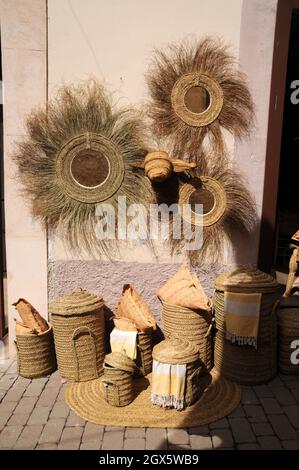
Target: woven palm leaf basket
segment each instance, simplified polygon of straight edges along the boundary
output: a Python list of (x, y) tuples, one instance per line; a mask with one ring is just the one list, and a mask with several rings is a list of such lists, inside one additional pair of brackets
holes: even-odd
[(63, 294), (49, 305), (49, 310), (51, 314), (58, 368), (61, 376), (68, 380), (77, 382), (91, 380), (100, 376), (103, 372), (103, 363), (105, 355), (105, 324), (103, 308), (104, 304), (102, 297), (98, 297), (82, 290), (71, 293)]
[(16, 340), (15, 342), (17, 350), (17, 369), (20, 376), (32, 379), (47, 376), (54, 372), (57, 368), (54, 344), (52, 326), (46, 331), (39, 334), (32, 334), (16, 335)]
[(282, 373), (289, 374), (299, 374), (299, 364), (296, 364), (296, 357), (293, 358), (292, 353), (298, 348), (298, 344), (292, 343), (299, 340), (299, 296), (295, 296), (288, 297), (281, 299), (280, 308), (278, 314), (279, 342), (279, 368)]
[(196, 343), (189, 342), (177, 337), (172, 337), (157, 344), (153, 349), (153, 359), (160, 363), (171, 364), (186, 364), (186, 374), (184, 398), (184, 406), (190, 406), (200, 398), (211, 381), (211, 375), (203, 372), (206, 371), (205, 366), (201, 360)]
[(152, 333), (144, 333), (138, 332), (137, 337), (137, 351), (136, 366), (136, 370), (135, 375), (144, 376), (148, 375), (152, 370), (152, 352), (153, 346), (152, 337)]
[[(258, 384), (265, 383), (275, 376), (277, 371), (277, 316), (278, 300), (280, 296), (280, 290), (279, 285), (273, 277), (256, 269), (238, 269), (232, 272), (223, 274), (216, 279), (215, 284), (215, 292), (213, 302), (217, 332), (216, 333), (214, 348), (214, 361), (216, 369), (227, 378), (241, 384)], [(248, 345), (241, 346), (226, 339), (225, 331), (224, 292), (247, 293), (262, 293), (261, 302), (259, 324), (257, 343), (257, 349)]]
[(212, 312), (201, 310), (193, 310), (188, 308), (167, 304), (169, 303), (162, 302), (163, 307), (162, 312), (163, 332), (166, 338), (176, 336), (186, 341), (192, 342), (197, 346), (201, 361), (202, 361), (205, 366), (205, 372), (211, 370), (213, 366), (213, 360), (212, 356), (213, 352), (212, 329)]
[(119, 407), (126, 406), (134, 400), (133, 374), (136, 366), (134, 361), (122, 353), (117, 352), (113, 352), (105, 356), (104, 365), (104, 373), (101, 379), (101, 389), (103, 397), (110, 405)]

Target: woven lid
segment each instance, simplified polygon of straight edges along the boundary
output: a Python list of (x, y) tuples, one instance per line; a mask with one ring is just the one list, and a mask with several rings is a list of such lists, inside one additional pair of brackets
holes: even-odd
[(107, 365), (116, 369), (122, 370), (133, 373), (135, 369), (136, 365), (134, 361), (126, 355), (119, 352), (112, 352), (105, 356), (104, 363), (104, 365)]
[(187, 364), (196, 360), (199, 359), (199, 355), (198, 346), (194, 343), (189, 342), (181, 339), (177, 337), (172, 337), (161, 342), (153, 348), (152, 356), (156, 361), (165, 363), (170, 364)]
[(69, 293), (63, 294), (52, 302), (50, 303), (49, 308), (49, 312), (53, 314), (57, 314), (66, 316), (71, 315), (78, 314), (82, 314), (100, 309), (104, 304), (103, 298), (95, 295), (90, 294), (84, 290), (80, 290)]
[(278, 282), (271, 276), (255, 268), (250, 269), (237, 269), (231, 272), (224, 273), (217, 278), (215, 282), (215, 289), (222, 291), (228, 291), (235, 292), (241, 291), (245, 292), (249, 291), (262, 292), (272, 292), (280, 287), (279, 286)]

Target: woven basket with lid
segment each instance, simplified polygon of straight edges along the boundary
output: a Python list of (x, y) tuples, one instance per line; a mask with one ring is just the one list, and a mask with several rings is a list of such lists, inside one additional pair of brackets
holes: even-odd
[(281, 300), (278, 316), (279, 340), (279, 368), (282, 373), (289, 374), (299, 374), (299, 364), (297, 364), (291, 360), (292, 353), (295, 351), (293, 341), (299, 340), (299, 296), (295, 295), (290, 297), (286, 297)]
[(204, 365), (200, 358), (196, 344), (191, 342), (186, 341), (177, 337), (172, 337), (165, 340), (156, 345), (153, 349), (153, 359), (159, 362), (167, 364), (186, 364), (186, 378), (185, 387), (184, 406), (189, 406), (199, 399), (208, 385), (211, 376), (202, 372), (206, 370)]
[(136, 365), (134, 361), (122, 353), (117, 352), (113, 352), (105, 356), (104, 365), (104, 373), (101, 379), (101, 390), (106, 401), (113, 406), (125, 406), (131, 403), (134, 397), (133, 376)]
[(194, 310), (162, 302), (163, 308), (162, 312), (163, 332), (166, 338), (174, 336), (180, 337), (182, 339), (193, 343), (197, 345), (200, 357), (205, 366), (207, 371), (211, 370), (213, 366), (212, 357), (213, 350), (212, 333), (212, 312), (201, 310)]
[[(232, 272), (225, 273), (217, 278), (215, 282), (215, 292), (213, 302), (217, 330), (215, 340), (214, 357), (215, 367), (227, 378), (241, 384), (254, 384), (265, 383), (275, 376), (277, 369), (277, 317), (276, 313), (278, 306), (278, 300), (280, 296), (280, 290), (279, 285), (273, 277), (256, 269), (238, 269)], [(242, 346), (228, 341), (225, 337), (224, 292), (249, 293), (262, 293), (258, 336), (257, 340), (257, 349), (250, 346)]]
[(51, 314), (58, 368), (62, 376), (68, 380), (77, 382), (91, 380), (100, 376), (103, 371), (103, 362), (105, 355), (105, 325), (103, 309), (104, 303), (102, 297), (92, 295), (85, 291), (81, 290), (70, 293), (63, 294), (49, 305), (49, 310)]
[(57, 368), (54, 344), (52, 326), (46, 331), (39, 334), (32, 334), (16, 335), (16, 340), (15, 342), (17, 350), (17, 365), (18, 373), (20, 376), (32, 379), (47, 376), (54, 372)]

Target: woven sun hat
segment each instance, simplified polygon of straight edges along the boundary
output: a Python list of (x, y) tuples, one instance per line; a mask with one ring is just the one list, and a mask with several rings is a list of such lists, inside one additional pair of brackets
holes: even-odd
[(83, 290), (79, 290), (71, 293), (65, 293), (50, 303), (49, 308), (51, 315), (58, 368), (62, 376), (71, 381), (80, 381), (89, 380), (99, 377), (103, 371), (103, 363), (106, 351), (105, 336), (105, 322), (103, 309), (104, 303), (102, 296), (93, 295)]
[(174, 409), (165, 409), (152, 405), (150, 396), (151, 392), (150, 382), (152, 376), (134, 380), (135, 398), (128, 406), (115, 408), (106, 402), (102, 394), (100, 379), (86, 382), (68, 384), (66, 389), (65, 400), (68, 406), (79, 416), (88, 421), (101, 425), (137, 427), (178, 428), (202, 426), (218, 420), (228, 415), (238, 406), (241, 396), (241, 391), (238, 385), (227, 380), (220, 376), (214, 368), (207, 377), (207, 385), (204, 392), (199, 400), (191, 406), (179, 412)]

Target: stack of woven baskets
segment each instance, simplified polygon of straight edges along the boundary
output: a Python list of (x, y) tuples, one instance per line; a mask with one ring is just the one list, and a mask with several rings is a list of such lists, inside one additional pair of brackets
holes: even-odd
[[(215, 339), (215, 349), (214, 356), (215, 366), (224, 376), (233, 381), (243, 384), (254, 384), (265, 383), (275, 376), (277, 369), (277, 316), (278, 300), (280, 296), (280, 291), (279, 286), (274, 278), (256, 269), (240, 269), (232, 272), (223, 274), (216, 279), (213, 305), (214, 305), (216, 325), (217, 331)], [(227, 340), (225, 336), (226, 328), (225, 323), (224, 292), (245, 293), (261, 293), (261, 298), (259, 328), (257, 342), (257, 349), (248, 345), (244, 345), (240, 346)]]

